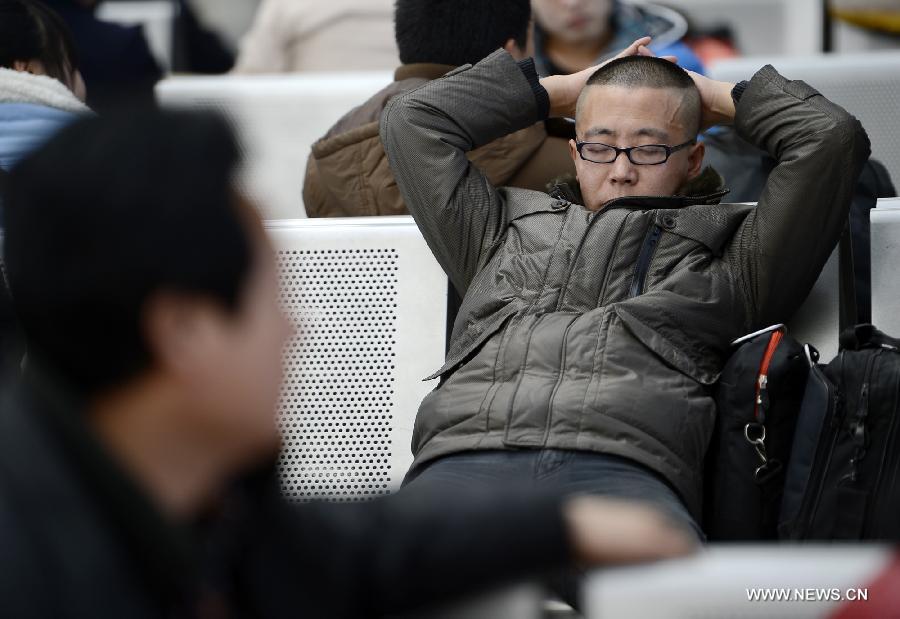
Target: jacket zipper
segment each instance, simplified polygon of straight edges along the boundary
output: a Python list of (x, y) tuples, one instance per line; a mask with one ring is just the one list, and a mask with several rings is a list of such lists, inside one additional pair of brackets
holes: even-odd
[(775, 353), (784, 336), (783, 330), (777, 330), (772, 333), (761, 362), (756, 385), (756, 394), (754, 406), (754, 417), (757, 423), (765, 424), (765, 415), (769, 408), (769, 400), (767, 386), (768, 375), (769, 369)]
[(629, 298), (637, 297), (644, 292), (644, 288), (648, 271), (657, 246), (662, 233), (662, 227), (654, 222), (648, 229), (646, 234), (636, 263), (629, 295)]
[(612, 204), (599, 211), (594, 211), (590, 213), (588, 223), (570, 262), (568, 271), (565, 282), (561, 290), (556, 306), (556, 311), (559, 311), (561, 307), (572, 276), (572, 272), (583, 250), (587, 237), (596, 221), (607, 212), (620, 209), (627, 210), (640, 210), (640, 207), (630, 205), (626, 203)]

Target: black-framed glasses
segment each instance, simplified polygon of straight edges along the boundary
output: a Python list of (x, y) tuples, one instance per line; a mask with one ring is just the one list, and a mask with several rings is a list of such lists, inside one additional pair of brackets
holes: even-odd
[(579, 141), (575, 144), (581, 159), (595, 163), (613, 163), (621, 153), (625, 153), (631, 163), (637, 165), (657, 165), (665, 163), (672, 154), (695, 143), (695, 138), (675, 146), (659, 144), (643, 145), (624, 148), (620, 148), (603, 143)]

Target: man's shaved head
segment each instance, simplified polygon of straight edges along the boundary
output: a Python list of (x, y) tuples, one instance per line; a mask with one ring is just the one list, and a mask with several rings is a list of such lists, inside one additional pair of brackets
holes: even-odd
[(634, 55), (616, 59), (598, 69), (588, 80), (578, 100), (576, 111), (576, 117), (580, 116), (586, 93), (594, 86), (617, 86), (631, 89), (636, 88), (671, 89), (681, 91), (683, 102), (681, 108), (682, 121), (691, 138), (700, 132), (701, 104), (700, 94), (693, 80), (687, 72), (673, 63), (656, 57)]
[(635, 164), (622, 152), (610, 163), (597, 163), (581, 157), (576, 140), (570, 140), (570, 150), (587, 209), (597, 210), (613, 199), (638, 195), (667, 196), (680, 192), (690, 180), (700, 174), (705, 145), (695, 140), (700, 127), (702, 110), (700, 93), (690, 75), (673, 63), (659, 58), (644, 56), (629, 56), (614, 60), (597, 70), (588, 80), (579, 97), (576, 112), (576, 130), (577, 140), (603, 144), (621, 149), (652, 145), (679, 146), (663, 163), (646, 165)]

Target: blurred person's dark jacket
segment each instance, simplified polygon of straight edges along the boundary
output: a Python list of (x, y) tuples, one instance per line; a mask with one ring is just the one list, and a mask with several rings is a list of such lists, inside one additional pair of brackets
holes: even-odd
[[(21, 331), (11, 299), (2, 265), (0, 265), (0, 383), (6, 376), (14, 376), (17, 371), (17, 367), (24, 353), (24, 345)], [(6, 180), (7, 171), (0, 169), (0, 218), (2, 218), (2, 196), (3, 186)], [(2, 249), (2, 233), (0, 233), (0, 249)]]
[[(340, 217), (409, 214), (396, 183), (379, 136), (379, 123), (383, 110), (392, 98), (420, 87), (454, 69), (451, 65), (417, 63), (403, 65), (396, 70), (394, 82), (340, 119), (313, 147), (307, 165), (303, 191), (305, 209), (308, 217)], [(540, 122), (529, 127), (500, 138), (467, 154), (470, 160), (484, 172), (493, 184), (540, 190), (557, 177), (574, 174), (574, 168), (566, 138), (554, 135), (554, 125)]]
[(111, 457), (81, 419), (83, 408), (31, 364), (19, 386), (3, 389), (0, 428), (0, 599), (4, 616), (20, 618), (67, 617), (301, 617), (358, 618), (414, 609), (433, 601), (562, 565), (568, 558), (569, 547), (558, 501), (525, 495), (502, 501), (443, 501), (431, 503), (400, 496), (355, 506), (319, 504), (289, 505), (281, 499), (273, 466), (239, 481), (222, 503), (210, 508), (204, 520), (184, 529), (170, 523)]
[(93, 3), (83, 4), (73, 0), (44, 0), (69, 24), (79, 55), (79, 65), (87, 87), (87, 105), (100, 113), (108, 112), (115, 107), (124, 103), (149, 105), (154, 102), (153, 87), (162, 76), (162, 70), (151, 52), (141, 26), (125, 26), (100, 20), (95, 16)]
[[(24, 351), (20, 329), (12, 303), (3, 269), (0, 262), (0, 383), (5, 376), (14, 371), (16, 365)], [(2, 213), (3, 193), (7, 180), (8, 173), (0, 167), (0, 250), (2, 250), (3, 239), (2, 232)]]
[(203, 26), (187, 0), (177, 0), (178, 16), (175, 22), (173, 48), (172, 71), (205, 74), (219, 74), (228, 72), (235, 64), (235, 54), (225, 45), (217, 34)]

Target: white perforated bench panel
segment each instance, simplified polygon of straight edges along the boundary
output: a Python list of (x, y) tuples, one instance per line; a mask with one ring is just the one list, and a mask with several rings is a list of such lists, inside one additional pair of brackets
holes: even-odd
[(338, 119), (392, 81), (391, 72), (354, 72), (341, 74), (318, 73), (279, 75), (176, 76), (164, 79), (155, 86), (156, 97), (162, 106), (212, 109), (224, 114), (233, 124), (245, 150), (244, 166), (239, 176), (239, 183), (246, 194), (255, 199), (266, 219), (289, 219), (305, 217), (302, 198), (302, 188), (306, 165), (312, 144), (324, 135)]
[(279, 423), (284, 439), (279, 465), (284, 492), (291, 499), (359, 500), (385, 494), (398, 487), (412, 459), (410, 447), (413, 423), (420, 401), (436, 384), (420, 380), (442, 364), (445, 344), (447, 279), (409, 216), (268, 222), (267, 227), (276, 246), (282, 283), (281, 302), (298, 330), (285, 351), (285, 382), (279, 409)]
[(870, 212), (871, 234), (872, 322), (881, 330), (895, 337), (900, 337), (900, 276), (898, 272), (900, 268), (900, 199), (878, 200), (878, 207)]
[(710, 77), (733, 82), (748, 79), (764, 64), (770, 63), (788, 78), (804, 80), (857, 117), (867, 131), (872, 144), (872, 156), (885, 165), (895, 183), (900, 182), (900, 125), (897, 121), (900, 103), (900, 52), (889, 51), (854, 54), (826, 55), (791, 57), (759, 57), (723, 61), (712, 66), (709, 71)]

